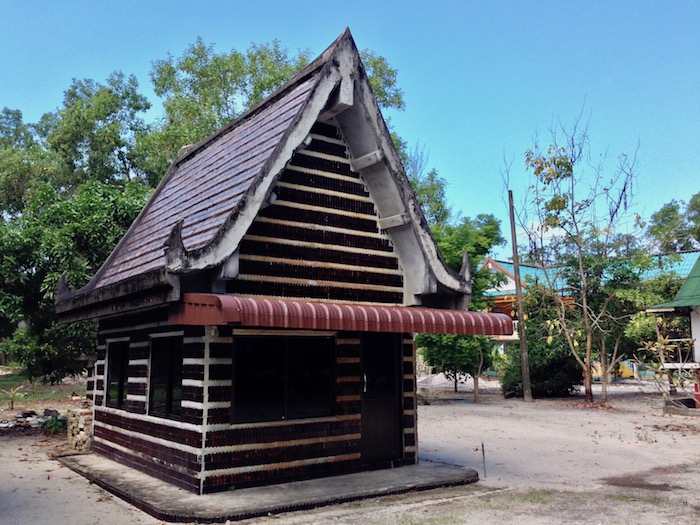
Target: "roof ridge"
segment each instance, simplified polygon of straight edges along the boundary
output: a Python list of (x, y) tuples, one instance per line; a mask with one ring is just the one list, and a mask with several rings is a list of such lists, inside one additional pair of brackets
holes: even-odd
[(186, 150), (177, 156), (173, 163), (176, 167), (204, 149), (220, 137), (230, 132), (248, 120), (252, 118), (287, 94), (291, 90), (304, 82), (325, 65), (335, 50), (343, 40), (349, 39), (356, 48), (354, 41), (347, 26), (345, 31), (314, 60), (289, 79), (279, 88), (275, 90), (264, 99), (213, 133), (189, 147), (185, 146)]

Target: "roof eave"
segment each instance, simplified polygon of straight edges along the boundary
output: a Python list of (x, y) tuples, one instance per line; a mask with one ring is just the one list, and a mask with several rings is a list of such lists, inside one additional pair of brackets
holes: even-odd
[(165, 304), (176, 301), (180, 299), (180, 290), (179, 279), (169, 274), (163, 269), (159, 269), (106, 286), (95, 289), (83, 289), (60, 296), (55, 305), (56, 313), (60, 322), (70, 322), (105, 317), (119, 313), (143, 309)]

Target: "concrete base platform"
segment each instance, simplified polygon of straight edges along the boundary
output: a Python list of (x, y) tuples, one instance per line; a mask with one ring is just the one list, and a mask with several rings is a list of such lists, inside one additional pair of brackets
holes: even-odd
[(243, 519), (312, 508), (379, 496), (473, 483), (479, 480), (475, 470), (452, 465), (424, 462), (416, 465), (337, 476), (205, 495), (196, 495), (140, 472), (95, 454), (58, 457), (63, 464), (119, 497), (159, 519), (164, 521), (209, 523)]

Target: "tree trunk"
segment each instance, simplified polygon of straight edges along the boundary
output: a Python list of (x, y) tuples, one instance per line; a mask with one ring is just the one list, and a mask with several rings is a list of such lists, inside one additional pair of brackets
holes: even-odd
[(585, 398), (586, 402), (593, 402), (592, 381), (592, 372), (591, 367), (589, 362), (583, 370), (584, 380)]
[(454, 379), (454, 392), (457, 393), (458, 391), (458, 378), (457, 374), (455, 374)]
[(602, 390), (601, 395), (601, 401), (606, 404), (608, 400), (607, 392), (608, 380), (608, 366), (606, 357), (605, 352), (601, 352), (601, 375), (602, 373), (601, 382), (601, 386)]
[(473, 376), (474, 388), (474, 393), (473, 391), (474, 399), (474, 403), (478, 403), (480, 402), (479, 389), (479, 376), (478, 374)]

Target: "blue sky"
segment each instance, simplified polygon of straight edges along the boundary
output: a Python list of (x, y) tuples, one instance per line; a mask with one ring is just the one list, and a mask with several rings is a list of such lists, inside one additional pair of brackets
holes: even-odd
[[(505, 161), (511, 163), (511, 185), (517, 200), (528, 184), (522, 156), (537, 135), (546, 143), (551, 125), (572, 123), (584, 107), (593, 155), (608, 154), (607, 168), (612, 171), (618, 153), (633, 154), (639, 143), (637, 193), (632, 209), (646, 218), (671, 199), (686, 200), (700, 191), (700, 2), (694, 1), (502, 1), (316, 1), (296, 2), (269, 0), (264, 2), (214, 1), (0, 1), (0, 106), (23, 110), (25, 121), (34, 122), (45, 112), (57, 109), (72, 78), (91, 78), (102, 83), (113, 70), (136, 75), (144, 94), (157, 106), (148, 75), (152, 62), (169, 54), (178, 55), (199, 36), (221, 53), (278, 38), (286, 47), (321, 53), (348, 25), (360, 49), (369, 48), (386, 57), (399, 72), (398, 78), (405, 95), (406, 111), (388, 114), (397, 132), (412, 145), (420, 141), (429, 155), (428, 167), (435, 167), (448, 182), (448, 198), (454, 209), (467, 217), (490, 212), (502, 220), (504, 236), (509, 236), (508, 217), (501, 175)], [(509, 248), (501, 248), (499, 255), (506, 258)]]

